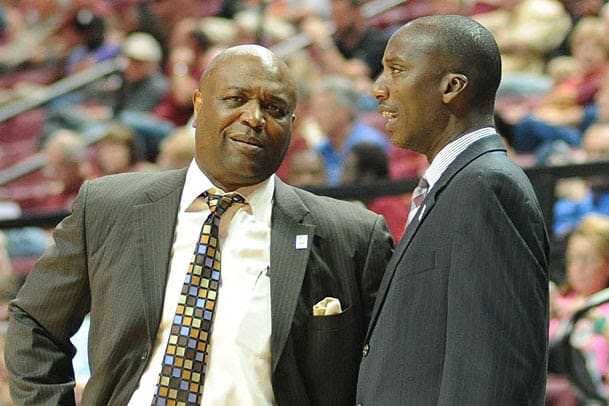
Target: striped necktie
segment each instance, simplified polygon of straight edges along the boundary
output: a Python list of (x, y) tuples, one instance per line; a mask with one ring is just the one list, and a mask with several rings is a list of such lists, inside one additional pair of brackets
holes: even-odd
[(209, 341), (220, 280), (220, 252), (218, 243), (220, 216), (234, 203), (246, 203), (240, 194), (213, 195), (205, 192), (198, 197), (205, 199), (211, 212), (204, 223), (182, 288), (172, 326), (152, 404), (158, 406), (175, 406), (200, 405), (209, 351)]
[(425, 178), (421, 177), (417, 186), (414, 190), (412, 194), (410, 209), (408, 217), (407, 224), (411, 222), (426, 196), (429, 188), (429, 184)]

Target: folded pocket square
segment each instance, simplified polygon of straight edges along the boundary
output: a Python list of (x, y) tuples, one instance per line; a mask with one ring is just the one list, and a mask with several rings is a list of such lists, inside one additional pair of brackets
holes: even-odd
[(338, 298), (326, 297), (319, 302), (313, 306), (313, 316), (326, 316), (331, 315), (338, 314), (342, 312), (340, 301)]

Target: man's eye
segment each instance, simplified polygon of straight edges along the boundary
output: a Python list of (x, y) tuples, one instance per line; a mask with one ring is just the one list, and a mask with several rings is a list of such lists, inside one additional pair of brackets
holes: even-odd
[(277, 117), (281, 117), (285, 115), (285, 109), (277, 105), (273, 104), (269, 104), (265, 106), (265, 109), (270, 112), (273, 116)]
[(396, 74), (402, 72), (402, 69), (399, 67), (392, 66), (394, 67), (389, 67), (389, 69), (392, 74)]
[(239, 105), (243, 103), (244, 101), (244, 99), (242, 97), (238, 96), (230, 96), (223, 98), (223, 102), (224, 101), (232, 105)]

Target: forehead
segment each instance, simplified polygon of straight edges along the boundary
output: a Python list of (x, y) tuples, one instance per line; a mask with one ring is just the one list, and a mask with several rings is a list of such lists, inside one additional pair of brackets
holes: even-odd
[(264, 55), (232, 55), (224, 57), (214, 65), (203, 80), (202, 85), (207, 88), (221, 91), (222, 89), (237, 88), (247, 91), (257, 91), (262, 90), (277, 97), (282, 97), (293, 103), (295, 96), (295, 85), (293, 80), (285, 68), (280, 67), (272, 58), (263, 54)]
[(419, 59), (424, 59), (431, 53), (434, 43), (431, 37), (422, 30), (418, 30), (413, 26), (407, 25), (396, 32), (389, 40), (384, 55), (384, 60), (404, 60), (416, 58)]

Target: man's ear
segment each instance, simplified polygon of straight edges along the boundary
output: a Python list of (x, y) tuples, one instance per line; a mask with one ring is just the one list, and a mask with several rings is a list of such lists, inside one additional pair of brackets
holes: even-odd
[(442, 95), (442, 99), (445, 104), (448, 104), (467, 87), (469, 82), (468, 78), (463, 74), (459, 74), (452, 73), (445, 75), (442, 81), (442, 87), (443, 91)]
[(199, 89), (196, 89), (193, 93), (192, 99), (193, 109), (193, 122), (196, 122), (197, 117), (201, 102), (201, 93)]

